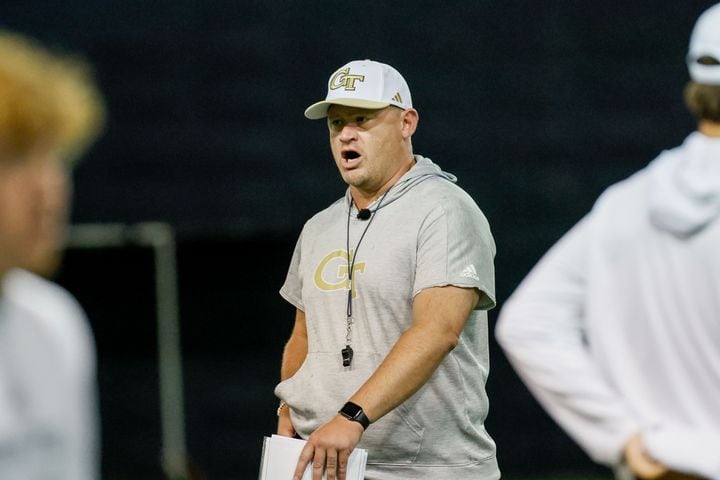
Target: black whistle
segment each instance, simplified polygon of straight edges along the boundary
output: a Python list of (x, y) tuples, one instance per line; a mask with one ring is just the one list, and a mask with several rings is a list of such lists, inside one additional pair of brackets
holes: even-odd
[(349, 367), (351, 364), (353, 356), (353, 352), (352, 348), (348, 345), (347, 345), (341, 350), (342, 358), (342, 363), (344, 367)]

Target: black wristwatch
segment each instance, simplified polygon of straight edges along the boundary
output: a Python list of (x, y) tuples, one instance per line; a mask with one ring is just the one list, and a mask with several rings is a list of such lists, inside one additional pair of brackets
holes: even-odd
[(365, 414), (361, 406), (351, 402), (347, 402), (341, 409), (338, 413), (339, 413), (349, 420), (358, 422), (362, 425), (363, 429), (367, 429), (371, 422)]

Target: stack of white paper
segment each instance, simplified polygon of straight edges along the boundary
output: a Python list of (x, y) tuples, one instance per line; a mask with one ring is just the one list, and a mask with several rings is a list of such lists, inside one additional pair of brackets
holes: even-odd
[[(260, 469), (259, 480), (292, 480), (299, 456), (307, 441), (276, 435), (270, 437), (264, 437), (263, 451)], [(367, 459), (367, 451), (360, 448), (355, 448), (349, 457), (346, 475), (346, 480), (363, 480)], [(302, 480), (312, 480), (312, 461), (305, 470)], [(322, 479), (326, 479), (325, 473)]]

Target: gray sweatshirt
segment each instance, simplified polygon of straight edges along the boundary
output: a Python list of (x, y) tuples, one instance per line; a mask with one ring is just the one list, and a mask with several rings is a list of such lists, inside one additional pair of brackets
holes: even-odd
[[(306, 315), (309, 344), (307, 358), (297, 373), (277, 386), (276, 395), (289, 404), (294, 427), (304, 439), (331, 418), (376, 369), (404, 331), (411, 327), (413, 297), (426, 288), (451, 285), (478, 289), (484, 294), (476, 310), (470, 315), (457, 347), (446, 357), (429, 381), (412, 397), (369, 427), (358, 446), (368, 450), (367, 479), (499, 479), (494, 443), (482, 425), (489, 411), (485, 385), (489, 369), (487, 311), (495, 305), (493, 260), (496, 248), (486, 219), (474, 201), (454, 183), (456, 179), (426, 158), (416, 156), (416, 165), (400, 179), (383, 200), (370, 206), (375, 212), (371, 220), (358, 220), (349, 193), (307, 222), (298, 241), (281, 295)], [(354, 356), (351, 367), (343, 367), (339, 350), (346, 345), (346, 312), (348, 293), (348, 242), (352, 254), (357, 251), (353, 271), (353, 318), (351, 340)], [(350, 216), (349, 243), (347, 236), (348, 212)]]

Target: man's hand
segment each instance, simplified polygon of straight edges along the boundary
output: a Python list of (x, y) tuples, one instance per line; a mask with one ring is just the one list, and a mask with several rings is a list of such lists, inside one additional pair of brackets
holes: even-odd
[(625, 460), (632, 473), (641, 480), (657, 480), (663, 478), (668, 472), (668, 468), (649, 457), (644, 448), (640, 433), (633, 436), (626, 444), (624, 450), (624, 454)]
[(321, 480), (325, 469), (327, 480), (345, 480), (348, 461), (349, 456), (360, 440), (364, 431), (363, 427), (358, 422), (352, 421), (340, 415), (336, 415), (334, 418), (319, 428), (308, 438), (307, 443), (300, 455), (293, 479), (300, 480), (308, 464), (312, 461), (312, 480)]
[(290, 409), (287, 404), (283, 404), (283, 405), (278, 411), (278, 421), (277, 434), (283, 436), (289, 437), (293, 437), (297, 434), (292, 424), (290, 416)]
[(629, 440), (624, 449), (624, 454), (625, 460), (632, 473), (640, 480), (701, 480), (699, 477), (670, 470), (669, 468), (651, 458), (647, 453), (643, 445), (641, 435), (638, 433)]

